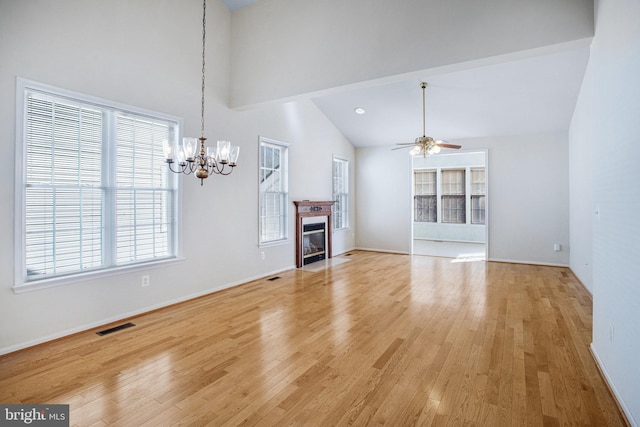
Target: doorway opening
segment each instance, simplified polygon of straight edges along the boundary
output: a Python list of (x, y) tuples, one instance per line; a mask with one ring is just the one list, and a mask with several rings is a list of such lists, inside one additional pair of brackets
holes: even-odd
[(486, 260), (488, 252), (488, 171), (487, 150), (480, 151), (440, 154), (427, 157), (412, 157), (412, 254), (453, 258), (459, 261)]

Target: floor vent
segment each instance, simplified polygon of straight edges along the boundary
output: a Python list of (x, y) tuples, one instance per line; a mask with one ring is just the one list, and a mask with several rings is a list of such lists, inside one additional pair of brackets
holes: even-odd
[(97, 335), (103, 336), (109, 334), (125, 329), (135, 326), (136, 325), (130, 322), (101, 331), (97, 332)]
[(350, 253), (348, 253), (343, 256), (349, 256), (353, 255)]
[(274, 276), (276, 277), (272, 277), (266, 280), (270, 281), (274, 281), (280, 279), (280, 276)]

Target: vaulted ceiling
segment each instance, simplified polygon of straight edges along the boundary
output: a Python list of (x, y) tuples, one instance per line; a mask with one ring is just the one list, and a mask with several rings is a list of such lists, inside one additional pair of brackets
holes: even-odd
[[(381, 146), (412, 141), (422, 134), (422, 95), (420, 85), (421, 80), (427, 81), (426, 98), (426, 134), (437, 139), (452, 140), (467, 138), (564, 131), (568, 129), (581, 85), (589, 54), (588, 47), (564, 52), (429, 76), (412, 75), (392, 83), (315, 97), (313, 101), (355, 146)], [(360, 116), (353, 111), (358, 107), (365, 109), (366, 113)]]
[[(357, 147), (376, 146), (391, 146), (396, 143), (411, 142), (422, 133), (422, 103), (420, 81), (429, 82), (426, 94), (426, 120), (427, 134), (437, 139), (454, 140), (465, 138), (568, 131), (588, 59), (590, 38), (583, 38), (556, 48), (533, 49), (524, 54), (510, 54), (501, 59), (494, 57), (459, 63), (455, 66), (430, 68), (334, 87), (313, 91), (306, 94), (349, 140)], [(259, 12), (247, 11), (260, 17), (273, 4), (258, 0), (222, 0), (233, 11), (258, 2)], [(286, 4), (273, 2), (279, 12), (286, 10)], [(354, 111), (358, 106), (367, 112), (359, 116)], [(563, 31), (561, 23), (554, 23), (556, 31)], [(582, 7), (589, 7), (588, 1), (582, 0)], [(333, 62), (333, 66), (339, 67), (343, 64)]]

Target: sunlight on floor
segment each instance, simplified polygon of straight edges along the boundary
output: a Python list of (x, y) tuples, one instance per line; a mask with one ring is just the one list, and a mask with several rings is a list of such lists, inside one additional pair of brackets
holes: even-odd
[(467, 262), (484, 261), (486, 258), (486, 246), (482, 243), (468, 243), (422, 240), (417, 239), (413, 241), (414, 245), (413, 250), (413, 255), (423, 255), (453, 258), (452, 262)]

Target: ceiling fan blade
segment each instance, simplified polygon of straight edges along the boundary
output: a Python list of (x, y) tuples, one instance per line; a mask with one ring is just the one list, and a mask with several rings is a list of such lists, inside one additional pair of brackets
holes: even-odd
[(409, 145), (406, 146), (398, 147), (390, 149), (393, 151), (394, 150), (398, 150), (402, 149), (411, 148), (411, 146), (407, 146)]
[(436, 145), (443, 148), (459, 149), (463, 146), (459, 145), (452, 144), (441, 142), (437, 143), (436, 144)]
[(416, 143), (414, 142), (410, 142), (412, 143), (396, 143), (396, 145), (403, 145), (407, 146), (412, 145), (416, 145)]

